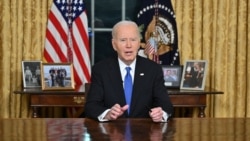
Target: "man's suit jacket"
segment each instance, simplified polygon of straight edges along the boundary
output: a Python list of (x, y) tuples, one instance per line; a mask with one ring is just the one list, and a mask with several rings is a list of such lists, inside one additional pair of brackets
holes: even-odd
[[(172, 114), (173, 110), (172, 104), (168, 95), (166, 87), (164, 85), (164, 81), (162, 69), (160, 65), (148, 59), (138, 56), (137, 57), (133, 85), (133, 90), (129, 116), (126, 111), (121, 117), (144, 118), (149, 117), (149, 109), (151, 108), (160, 106), (163, 110), (169, 114)], [(125, 95), (124, 94), (123, 83), (120, 70), (117, 56), (115, 56), (102, 61), (94, 65), (92, 69), (91, 84), (87, 98), (85, 106), (85, 111), (86, 117), (95, 118), (95, 119), (106, 110), (110, 108), (117, 103), (122, 106), (126, 105)]]

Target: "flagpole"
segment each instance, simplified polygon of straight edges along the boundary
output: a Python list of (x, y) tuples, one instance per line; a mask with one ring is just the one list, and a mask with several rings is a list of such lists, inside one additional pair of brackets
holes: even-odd
[(153, 55), (153, 60), (159, 64), (160, 64), (159, 60), (158, 49), (158, 35), (156, 27), (158, 24), (159, 17), (158, 10), (158, 0), (155, 0), (155, 19), (156, 17), (155, 26), (154, 33), (154, 37), (155, 43), (154, 41), (155, 45), (155, 51)]
[(72, 39), (72, 20), (73, 22), (72, 18), (73, 20), (72, 16), (73, 12), (72, 11), (72, 0), (69, 0), (68, 3), (68, 16), (69, 14), (67, 21), (68, 26), (69, 26), (68, 34), (68, 38), (67, 53), (67, 58), (68, 62), (72, 63), (73, 61), (73, 54), (72, 50), (73, 46)]

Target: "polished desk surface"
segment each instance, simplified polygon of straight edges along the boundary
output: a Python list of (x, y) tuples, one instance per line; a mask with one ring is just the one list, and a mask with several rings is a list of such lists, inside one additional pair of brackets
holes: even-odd
[(250, 141), (250, 118), (176, 118), (172, 119), (166, 123), (154, 123), (149, 119), (120, 119), (116, 121), (101, 123), (90, 119), (78, 118), (38, 118), (36, 119), (0, 119), (0, 140), (3, 141), (128, 141), (126, 131), (126, 125), (129, 125), (132, 137), (132, 141)]

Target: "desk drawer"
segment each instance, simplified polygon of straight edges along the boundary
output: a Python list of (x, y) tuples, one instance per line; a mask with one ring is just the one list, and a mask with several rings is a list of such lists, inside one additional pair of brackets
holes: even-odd
[(31, 106), (38, 106), (51, 107), (55, 106), (62, 107), (83, 107), (85, 102), (85, 99), (83, 95), (31, 95)]
[(198, 95), (200, 94), (194, 95), (181, 95), (175, 94), (177, 95), (169, 95), (172, 103), (174, 107), (195, 107), (206, 106), (206, 95)]

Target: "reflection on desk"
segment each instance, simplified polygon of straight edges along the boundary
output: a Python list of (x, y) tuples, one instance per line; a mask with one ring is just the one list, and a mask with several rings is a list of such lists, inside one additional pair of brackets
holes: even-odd
[(133, 141), (198, 141), (248, 141), (250, 138), (250, 118), (176, 118), (172, 119), (167, 123), (154, 123), (149, 119), (120, 119), (116, 121), (101, 123), (90, 119), (72, 118), (59, 118), (61, 119), (53, 118), (39, 118), (35, 119), (0, 119), (0, 141), (16, 141), (14, 140), (22, 141), (112, 141), (123, 140), (128, 141), (126, 131), (128, 124), (131, 132), (131, 137)]

